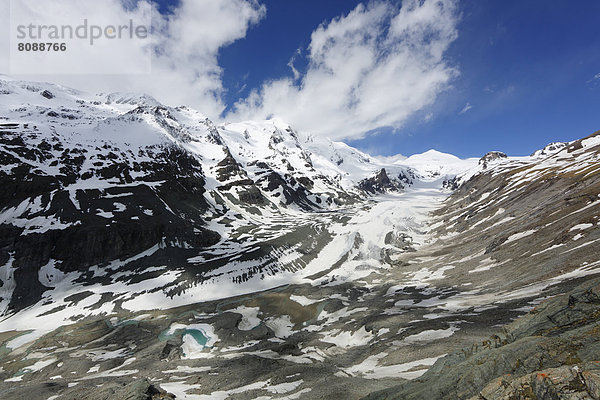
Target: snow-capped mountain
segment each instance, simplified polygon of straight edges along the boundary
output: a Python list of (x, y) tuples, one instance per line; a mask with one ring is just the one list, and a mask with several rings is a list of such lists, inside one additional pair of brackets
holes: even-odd
[[(126, 93), (93, 95), (51, 84), (18, 81), (0, 76), (0, 259), (0, 398), (100, 399), (119, 398), (362, 398), (470, 398), (504, 374), (529, 376), (539, 369), (558, 366), (568, 358), (587, 374), (598, 354), (594, 286), (542, 310), (544, 331), (518, 327), (489, 339), (499, 324), (506, 324), (551, 296), (567, 293), (598, 274), (600, 133), (569, 143), (553, 143), (527, 157), (510, 157), (495, 150), (478, 159), (464, 160), (432, 150), (408, 157), (373, 157), (347, 145), (302, 133), (280, 120), (216, 124), (194, 109), (165, 106), (149, 96)], [(527, 343), (545, 337), (546, 353), (535, 353)], [(577, 351), (560, 345), (577, 339)], [(585, 380), (576, 389), (594, 387)], [(507, 390), (490, 384), (489, 391)]]
[[(430, 152), (388, 165), (344, 144), (301, 134), (280, 120), (216, 125), (199, 112), (183, 106), (175, 108), (164, 106), (149, 96), (124, 93), (92, 95), (55, 85), (11, 80), (0, 79), (0, 153), (2, 157), (0, 176), (3, 185), (1, 222), (5, 263), (13, 284), (2, 292), (2, 312), (19, 309), (37, 302), (46, 290), (59, 284), (68, 273), (80, 274), (78, 279), (94, 281), (104, 275), (97, 271), (118, 260), (134, 258), (133, 270), (156, 264), (184, 267), (192, 265), (196, 276), (191, 280), (202, 281), (205, 273), (226, 265), (227, 257), (211, 266), (197, 251), (219, 245), (227, 247), (231, 257), (252, 247), (243, 231), (269, 226), (277, 218), (286, 218), (308, 212), (333, 210), (355, 204), (369, 194), (401, 190), (422, 179), (430, 181), (454, 175), (469, 166), (473, 160), (462, 161), (452, 156)], [(231, 271), (235, 279), (245, 280), (263, 270), (278, 271), (269, 260), (247, 270)], [(144, 252), (152, 252), (152, 262), (138, 260)], [(444, 170), (429, 171), (427, 165), (438, 165), (443, 160)], [(273, 229), (263, 239), (280, 237), (282, 232)], [(186, 286), (187, 276), (178, 283)]]
[(394, 164), (402, 166), (407, 166), (417, 172), (421, 179), (432, 180), (436, 180), (440, 179), (447, 180), (476, 166), (479, 162), (476, 158), (464, 160), (450, 154), (442, 153), (432, 149), (424, 153), (411, 156), (404, 160), (398, 161)]

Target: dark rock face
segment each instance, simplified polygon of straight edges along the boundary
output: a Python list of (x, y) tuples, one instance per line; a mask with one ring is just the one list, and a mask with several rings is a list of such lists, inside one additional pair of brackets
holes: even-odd
[[(320, 208), (319, 204), (309, 198), (310, 194), (310, 180), (302, 179), (297, 179), (288, 173), (283, 175), (273, 170), (269, 167), (265, 165), (265, 169), (256, 183), (264, 192), (272, 193), (276, 197), (283, 196), (283, 203), (287, 205), (294, 204), (305, 210), (316, 209)], [(244, 193), (245, 197), (252, 193)]]
[(385, 244), (392, 245), (399, 249), (403, 251), (415, 251), (413, 241), (411, 237), (405, 233), (399, 232), (388, 232), (384, 240)]
[(388, 176), (386, 170), (382, 168), (375, 176), (361, 181), (359, 184), (359, 188), (369, 193), (375, 194), (376, 193), (383, 193), (389, 191), (403, 190), (403, 186), (400, 184), (392, 181)]
[(486, 247), (485, 254), (488, 254), (493, 252), (501, 245), (505, 242), (506, 242), (508, 238), (503, 236), (504, 237), (500, 237), (493, 239), (493, 241)]
[(242, 178), (247, 177), (240, 166), (235, 159), (227, 149), (226, 153), (226, 157), (217, 164), (217, 179), (222, 182), (229, 180), (235, 177), (239, 177)]
[[(0, 170), (0, 184), (4, 189), (0, 194), (0, 199), (4, 212), (18, 218), (19, 224), (0, 224), (0, 258), (7, 260), (12, 257), (16, 285), (10, 305), (14, 311), (35, 303), (47, 287), (52, 287), (54, 283), (40, 284), (39, 269), (52, 263), (62, 273), (87, 271), (90, 267), (133, 256), (155, 246), (167, 248), (174, 243), (185, 243), (194, 249), (209, 246), (219, 240), (218, 235), (205, 229), (202, 214), (209, 208), (203, 196), (205, 183), (200, 162), (194, 157), (175, 145), (144, 148), (135, 157), (107, 144), (95, 150), (81, 147), (68, 148), (55, 136), (51, 142), (44, 139), (37, 148), (33, 148), (24, 140), (26, 136), (35, 138), (38, 133), (35, 128), (22, 126), (4, 126), (0, 133), (0, 158), (4, 165), (15, 165), (10, 169)], [(51, 176), (37, 168), (41, 160), (46, 165), (59, 167), (59, 173)], [(100, 188), (103, 182), (119, 182), (123, 187)], [(84, 164), (91, 162), (98, 166), (84, 170)], [(88, 185), (83, 182), (94, 179), (97, 183)], [(75, 189), (68, 188), (78, 182)]]
[(489, 152), (482, 157), (479, 161), (479, 165), (483, 165), (484, 169), (488, 167), (489, 163), (500, 159), (504, 159), (508, 157), (505, 153), (497, 151), (491, 151), (493, 152)]
[(453, 191), (457, 189), (458, 189), (459, 185), (456, 178), (452, 178), (443, 181), (442, 186), (445, 189)]
[(265, 200), (263, 195), (257, 187), (253, 185), (246, 187), (246, 190), (239, 192), (238, 194), (240, 201), (249, 204), (264, 204)]
[(55, 97), (53, 93), (47, 90), (45, 90), (39, 94), (42, 94), (40, 95), (48, 99), (53, 99)]
[(119, 385), (118, 383), (108, 382), (95, 390), (76, 390), (62, 397), (69, 400), (111, 400), (115, 399), (138, 400), (174, 400), (176, 396), (151, 383), (146, 379), (140, 379), (126, 385)]

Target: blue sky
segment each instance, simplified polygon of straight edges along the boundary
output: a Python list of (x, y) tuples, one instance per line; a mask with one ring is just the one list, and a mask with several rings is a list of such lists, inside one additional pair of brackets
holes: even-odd
[[(600, 36), (597, 29), (597, 17), (600, 13), (600, 1), (493, 1), (461, 2), (462, 17), (459, 28), (459, 37), (449, 50), (448, 56), (459, 67), (461, 74), (450, 90), (440, 97), (433, 108), (437, 116), (429, 123), (410, 123), (396, 135), (382, 134), (379, 143), (374, 138), (356, 143), (359, 147), (387, 143), (389, 147), (409, 149), (408, 154), (431, 147), (462, 156), (475, 156), (491, 149), (501, 150), (514, 155), (528, 154), (547, 142), (574, 140), (600, 129), (600, 79), (594, 77), (600, 73)], [(468, 102), (472, 107), (469, 111), (459, 114)]]
[[(432, 106), (417, 114), (399, 130), (381, 129), (379, 133), (360, 140), (349, 141), (350, 144), (373, 153), (388, 155), (397, 153), (412, 154), (433, 148), (463, 157), (478, 156), (490, 150), (501, 150), (513, 155), (529, 154), (548, 142), (574, 140), (600, 129), (600, 78), (593, 79), (600, 72), (600, 37), (597, 20), (600, 15), (600, 1), (485, 0), (487, 1), (461, 1), (458, 38), (451, 46), (446, 56), (460, 71), (460, 75)], [(267, 17), (248, 32), (247, 37), (220, 51), (220, 63), (224, 69), (224, 85), (227, 90), (226, 103), (230, 105), (266, 79), (273, 79), (290, 72), (287, 64), (297, 48), (307, 48), (311, 32), (322, 22), (349, 11), (359, 2), (349, 1), (276, 0), (263, 2), (267, 7)], [(423, 121), (430, 112), (434, 116), (427, 122)], [(461, 115), (467, 105), (472, 107)]]
[[(435, 114), (429, 122), (423, 122), (421, 115), (395, 132), (388, 129), (362, 140), (349, 142), (356, 147), (382, 155), (418, 153), (433, 148), (463, 157), (478, 156), (489, 150), (500, 150), (515, 155), (528, 154), (548, 142), (573, 140), (600, 129), (600, 79), (593, 79), (600, 71), (600, 36), (597, 22), (600, 15), (600, 1), (522, 1), (488, 0), (484, 1), (463, 1), (460, 5), (461, 19), (458, 38), (450, 48), (448, 57), (460, 70), (460, 75), (430, 110)], [(242, 82), (252, 88), (260, 82), (289, 72), (286, 64), (296, 48), (308, 45), (310, 33), (318, 23), (353, 8), (349, 1), (314, 2), (304, 1), (267, 1), (267, 18), (249, 32), (246, 38), (225, 49), (221, 57), (230, 104), (235, 99), (237, 86)], [(468, 102), (472, 108), (461, 114)], [(255, 52), (260, 55), (255, 58), (250, 55)]]

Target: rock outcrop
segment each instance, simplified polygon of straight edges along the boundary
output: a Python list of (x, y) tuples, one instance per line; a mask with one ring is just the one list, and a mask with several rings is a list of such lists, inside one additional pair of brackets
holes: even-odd
[(479, 161), (479, 165), (482, 165), (483, 169), (484, 169), (488, 168), (489, 164), (498, 160), (509, 158), (508, 157), (505, 153), (497, 151), (493, 151), (486, 153)]
[(541, 400), (568, 399), (598, 399), (600, 364), (600, 278), (582, 285), (569, 294), (562, 295), (544, 302), (527, 315), (518, 319), (488, 339), (438, 360), (422, 377), (385, 391), (372, 394), (364, 399), (451, 399), (496, 400), (530, 399)]

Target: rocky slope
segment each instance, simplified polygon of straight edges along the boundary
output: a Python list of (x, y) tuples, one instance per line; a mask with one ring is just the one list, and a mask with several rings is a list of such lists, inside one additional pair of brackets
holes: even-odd
[[(553, 144), (527, 157), (504, 157), (496, 152), (477, 160), (464, 160), (432, 151), (389, 164), (344, 145), (302, 135), (280, 121), (250, 122), (217, 126), (192, 109), (166, 107), (145, 96), (117, 94), (95, 96), (47, 84), (0, 80), (0, 150), (2, 165), (0, 176), (6, 188), (0, 213), (1, 247), (0, 393), (7, 398), (57, 399), (168, 398), (188, 399), (437, 398), (516, 398), (542, 392), (593, 394), (597, 285), (591, 279), (600, 272), (597, 250), (600, 195), (598, 134), (566, 145)], [(499, 328), (538, 306), (535, 312), (498, 333)]]
[[(600, 279), (587, 280), (583, 277), (597, 275), (600, 209), (600, 131), (584, 139), (560, 146), (552, 144), (527, 158), (484, 157), (478, 168), (458, 178), (460, 186), (435, 214), (438, 222), (434, 226), (439, 242), (443, 243), (444, 259), (454, 267), (445, 273), (444, 283), (455, 285), (470, 276), (477, 284), (477, 292), (462, 297), (473, 304), (496, 304), (531, 295), (537, 297), (530, 304), (535, 304), (556, 293), (570, 292), (542, 303), (529, 314), (490, 336), (441, 359), (423, 377), (368, 397), (372, 399), (470, 398), (481, 399), (569, 399), (598, 398), (598, 377), (600, 310), (599, 291)], [(478, 268), (462, 265), (466, 259), (480, 264)], [(466, 254), (470, 255), (458, 262), (453, 260)], [(480, 281), (477, 277), (485, 274), (486, 280)], [(571, 286), (585, 282), (575, 289)]]
[(365, 397), (369, 399), (400, 399), (449, 398), (479, 400), (486, 399), (510, 400), (515, 399), (600, 399), (600, 307), (600, 279), (594, 279), (581, 285), (571, 292), (543, 302), (527, 315), (506, 326), (488, 339), (441, 359), (422, 377), (411, 382)]

